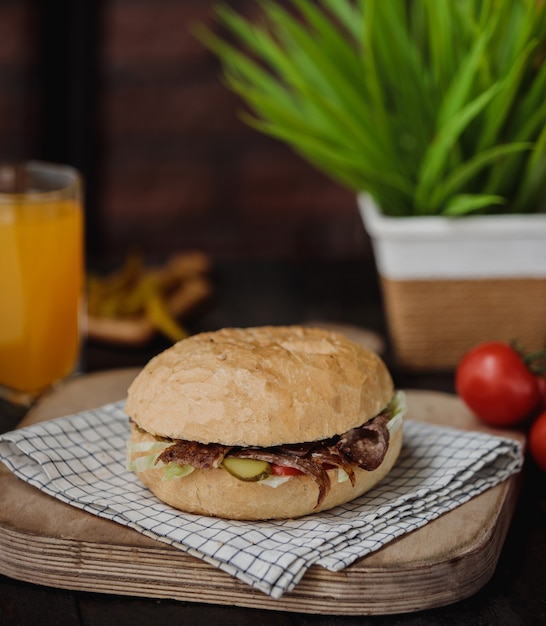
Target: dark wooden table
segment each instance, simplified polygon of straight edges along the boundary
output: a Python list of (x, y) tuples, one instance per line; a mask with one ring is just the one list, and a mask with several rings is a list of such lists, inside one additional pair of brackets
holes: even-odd
[[(532, 463), (527, 462), (521, 497), (495, 573), (489, 583), (471, 598), (450, 606), (406, 615), (346, 617), (294, 614), (251, 609), (60, 590), (26, 583), (0, 576), (0, 626), (22, 626), (42, 624), (49, 626), (108, 626), (158, 624), (210, 624), (215, 626), (272, 625), (367, 625), (428, 626), (437, 625), (522, 626), (546, 624), (546, 478)], [(361, 326), (386, 336), (382, 308), (374, 267), (368, 262), (314, 262), (233, 261), (217, 263), (214, 276), (215, 296), (205, 310), (187, 324), (191, 333), (232, 325), (290, 324), (317, 320)], [(84, 347), (84, 371), (94, 371), (141, 365), (169, 344), (159, 337), (143, 348), (119, 348), (91, 342)], [(428, 389), (453, 392), (453, 372), (410, 373), (397, 368), (391, 357), (387, 342), (386, 359), (398, 387)], [(0, 433), (14, 428), (22, 413), (0, 403)]]

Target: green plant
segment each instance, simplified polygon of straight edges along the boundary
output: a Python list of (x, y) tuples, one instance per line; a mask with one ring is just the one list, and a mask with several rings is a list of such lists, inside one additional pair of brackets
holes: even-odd
[(369, 192), (387, 215), (423, 215), (546, 211), (546, 3), (542, 0), (292, 0), (285, 2), (261, 0), (261, 20), (252, 22), (224, 4), (214, 10), (224, 34), (200, 26), (195, 33), (222, 61), (227, 85), (249, 105), (243, 118), (255, 128), (288, 144), (306, 160), (351, 190)]

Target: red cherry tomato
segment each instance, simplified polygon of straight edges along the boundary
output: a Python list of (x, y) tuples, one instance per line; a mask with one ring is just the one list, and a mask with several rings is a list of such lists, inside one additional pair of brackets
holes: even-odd
[(537, 379), (538, 386), (542, 405), (542, 409), (546, 409), (546, 376), (538, 376)]
[(485, 422), (494, 426), (509, 426), (514, 425), (526, 418), (534, 408), (538, 406), (540, 395), (536, 376), (528, 369), (522, 358), (512, 346), (504, 342), (492, 341), (480, 344), (468, 352), (461, 360), (456, 370), (455, 383), (457, 392), (461, 398), (474, 413)]
[(283, 476), (289, 476), (300, 475), (304, 473), (296, 468), (286, 466), (271, 464), (271, 471), (272, 475)]
[(546, 411), (543, 411), (532, 424), (529, 434), (529, 447), (532, 457), (540, 468), (546, 473)]

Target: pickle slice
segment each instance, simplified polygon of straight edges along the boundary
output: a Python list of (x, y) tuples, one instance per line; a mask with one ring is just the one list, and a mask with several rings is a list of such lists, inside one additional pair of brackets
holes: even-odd
[(271, 471), (270, 464), (264, 461), (249, 459), (243, 459), (232, 457), (225, 457), (221, 465), (233, 476), (240, 480), (250, 482), (258, 481), (265, 478), (270, 475)]

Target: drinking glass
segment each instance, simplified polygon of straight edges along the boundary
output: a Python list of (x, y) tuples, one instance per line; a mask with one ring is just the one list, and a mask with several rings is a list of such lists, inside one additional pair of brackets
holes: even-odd
[(13, 402), (29, 404), (45, 390), (75, 371), (80, 355), (80, 322), (84, 272), (83, 239), (82, 177), (76, 169), (66, 165), (33, 161), (19, 164), (0, 164), (0, 396)]

